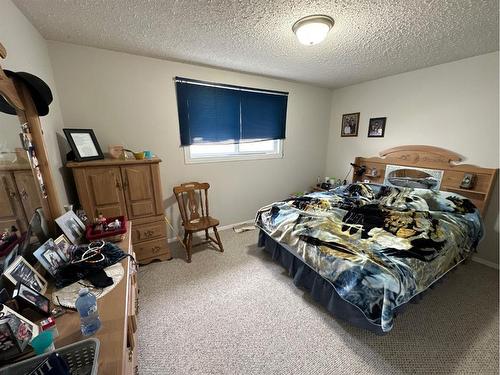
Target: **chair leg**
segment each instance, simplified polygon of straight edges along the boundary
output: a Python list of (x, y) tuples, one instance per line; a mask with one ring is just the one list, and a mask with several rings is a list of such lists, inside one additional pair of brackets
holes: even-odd
[(186, 246), (187, 260), (188, 263), (191, 263), (192, 249), (192, 242), (193, 234), (190, 232), (189, 232)]
[(184, 246), (187, 246), (187, 243), (188, 233), (189, 232), (185, 231), (183, 241)]
[(205, 240), (209, 240), (209, 236), (208, 229), (205, 229)]
[(213, 230), (215, 235), (221, 252), (224, 252), (223, 246), (219, 235), (216, 227), (213, 227)]

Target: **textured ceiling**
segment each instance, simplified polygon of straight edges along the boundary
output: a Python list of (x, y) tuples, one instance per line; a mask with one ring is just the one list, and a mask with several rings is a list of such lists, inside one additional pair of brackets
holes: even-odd
[[(148, 56), (190, 62), (306, 82), (328, 87), (339, 87), (498, 50), (498, 0), (301, 0), (199, 0), (173, 1), (151, 0), (13, 0), (46, 39), (68, 42)], [(335, 25), (325, 41), (315, 46), (300, 45), (291, 30), (293, 23), (302, 16), (320, 13), (335, 18)]]

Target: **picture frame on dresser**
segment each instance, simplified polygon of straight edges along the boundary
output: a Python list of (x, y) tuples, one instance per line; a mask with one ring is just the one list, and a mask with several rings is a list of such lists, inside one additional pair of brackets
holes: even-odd
[(104, 159), (104, 156), (93, 130), (94, 129), (74, 129), (64, 128), (63, 131), (67, 140), (71, 148), (73, 158), (78, 162), (83, 161), (97, 160)]
[(56, 222), (63, 232), (66, 237), (71, 243), (75, 244), (79, 244), (84, 236), (86, 227), (83, 223), (74, 212), (70, 210), (65, 213), (59, 217), (55, 219)]
[(16, 286), (18, 282), (22, 282), (26, 285), (35, 290), (39, 293), (43, 294), (46, 292), (48, 283), (22, 256), (18, 256), (10, 266), (3, 272), (3, 276), (15, 286)]

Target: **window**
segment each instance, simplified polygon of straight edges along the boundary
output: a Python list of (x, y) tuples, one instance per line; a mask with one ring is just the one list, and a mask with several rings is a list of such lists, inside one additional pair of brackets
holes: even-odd
[(283, 151), (282, 140), (268, 140), (262, 141), (240, 143), (224, 144), (195, 144), (184, 148), (185, 152), (185, 160), (187, 164), (195, 163), (214, 162), (236, 160), (267, 159), (283, 157)]
[(197, 162), (282, 157), (282, 141), (285, 137), (288, 93), (214, 83), (175, 77), (181, 144), (185, 149), (186, 162), (191, 163)]

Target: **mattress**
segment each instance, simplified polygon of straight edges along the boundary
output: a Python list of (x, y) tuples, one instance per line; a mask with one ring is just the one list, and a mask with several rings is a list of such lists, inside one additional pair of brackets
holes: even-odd
[[(287, 253), (305, 266), (303, 270), (316, 273), (330, 288), (330, 297), (335, 294), (334, 300), (344, 308), (336, 312), (329, 308), (336, 315), (379, 333), (386, 333), (392, 329), (395, 316), (403, 306), (424, 292), (448, 272), (470, 256), (475, 250), (483, 232), (481, 217), (472, 203), (465, 198), (455, 194), (424, 189), (403, 188), (358, 183), (341, 187), (328, 192), (319, 192), (274, 203), (259, 210), (256, 217), (256, 223), (261, 229), (261, 244), (265, 245), (266, 237), (280, 245), (270, 252)], [(278, 255), (281, 260), (288, 255)], [(322, 292), (328, 294), (327, 288)]]

